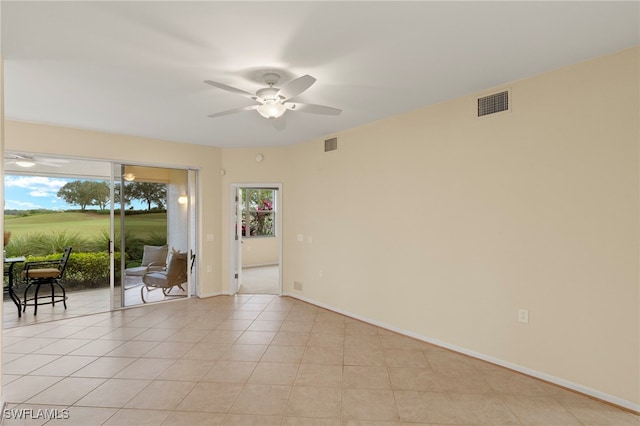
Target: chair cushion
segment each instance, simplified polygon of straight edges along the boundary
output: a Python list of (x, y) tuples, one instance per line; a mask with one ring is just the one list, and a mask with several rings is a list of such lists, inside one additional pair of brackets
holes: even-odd
[(164, 269), (167, 261), (168, 249), (168, 245), (160, 246), (156, 246), (144, 245), (143, 252), (143, 257), (141, 266), (128, 268), (125, 269), (125, 275), (130, 276), (142, 276), (149, 271), (148, 266), (152, 264), (154, 265), (150, 269), (160, 270)]
[(128, 268), (125, 271), (126, 275), (129, 276), (143, 276), (148, 272), (160, 271), (164, 271), (166, 267), (162, 266), (154, 266), (150, 265), (148, 266), (143, 266)]
[(31, 269), (27, 271), (24, 271), (24, 276), (28, 278), (54, 278), (60, 276), (60, 271), (56, 268), (39, 268), (35, 269)]
[(147, 271), (147, 267), (145, 266), (141, 266), (137, 267), (128, 268), (125, 270), (127, 276), (143, 276)]
[(143, 252), (143, 257), (142, 261), (141, 266), (147, 266), (152, 263), (161, 264), (166, 264), (168, 251), (168, 245), (160, 246), (156, 246), (144, 245)]

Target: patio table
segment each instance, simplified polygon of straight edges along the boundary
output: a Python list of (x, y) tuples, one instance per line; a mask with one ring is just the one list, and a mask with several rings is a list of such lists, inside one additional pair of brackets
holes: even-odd
[(21, 304), (20, 300), (15, 293), (13, 288), (14, 282), (14, 268), (17, 263), (24, 263), (26, 259), (23, 255), (18, 257), (10, 257), (4, 259), (5, 270), (4, 271), (4, 275), (8, 277), (7, 291), (12, 300), (16, 305), (18, 309), (18, 314), (21, 318)]

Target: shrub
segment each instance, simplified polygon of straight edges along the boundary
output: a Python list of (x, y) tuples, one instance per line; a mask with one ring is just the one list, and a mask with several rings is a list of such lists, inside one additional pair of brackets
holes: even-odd
[[(64, 283), (66, 288), (93, 288), (109, 286), (109, 254), (107, 248), (109, 247), (110, 235), (105, 229), (101, 234), (90, 240), (77, 233), (72, 233), (65, 231), (57, 231), (38, 233), (32, 233), (22, 236), (13, 236), (5, 248), (8, 257), (22, 256), (28, 253), (27, 261), (50, 260), (59, 259), (65, 247), (71, 246), (73, 249), (65, 272)], [(166, 232), (152, 232), (141, 238), (137, 235), (130, 232), (125, 232), (125, 260), (141, 261), (144, 245), (154, 245), (158, 246), (166, 244), (167, 237)], [(118, 274), (121, 256), (119, 251), (120, 235), (116, 235), (115, 254), (116, 273)], [(22, 265), (15, 265), (15, 277), (21, 277)]]
[[(31, 233), (21, 236), (13, 236), (5, 248), (8, 257), (21, 256), (27, 253), (32, 256), (45, 256), (63, 252), (65, 247), (72, 246), (74, 252), (101, 253), (108, 249), (110, 240), (110, 234), (107, 230), (103, 230), (100, 235), (89, 240), (78, 233), (72, 233), (65, 231), (57, 231), (37, 233)], [(142, 259), (143, 245), (165, 245), (167, 238), (166, 232), (151, 232), (141, 238), (132, 232), (125, 231), (125, 237), (126, 259)], [(115, 234), (115, 251), (119, 253), (120, 243), (120, 234)]]
[(59, 232), (35, 233), (31, 233), (24, 236), (13, 236), (8, 244), (5, 248), (8, 256), (20, 256), (26, 253), (36, 256), (45, 256), (51, 254), (62, 253), (65, 247), (70, 246), (79, 251), (90, 251), (91, 243), (85, 238), (78, 233), (72, 233), (65, 231), (57, 231)]
[[(89, 253), (85, 252), (75, 253), (72, 251), (68, 261), (63, 279), (63, 284), (67, 290), (105, 287), (109, 286), (109, 277), (110, 271), (109, 256), (109, 252), (97, 252)], [(28, 256), (25, 262), (61, 259), (61, 254), (54, 254), (45, 256)], [(16, 277), (21, 277), (24, 264), (17, 264), (14, 271)], [(115, 259), (116, 265), (120, 265), (120, 253), (115, 253)]]

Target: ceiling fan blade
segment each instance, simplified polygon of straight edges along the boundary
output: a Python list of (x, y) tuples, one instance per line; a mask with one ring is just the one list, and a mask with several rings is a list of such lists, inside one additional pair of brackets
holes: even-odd
[(287, 102), (284, 104), (287, 109), (294, 111), (300, 111), (308, 113), (327, 115), (341, 115), (342, 110), (335, 108), (321, 105)]
[(215, 87), (229, 92), (238, 94), (242, 96), (247, 97), (251, 99), (256, 99), (255, 95), (241, 89), (236, 88), (217, 82), (209, 80), (204, 81), (204, 82), (210, 85)]
[(282, 87), (276, 95), (281, 96), (286, 100), (292, 98), (298, 95), (306, 90), (315, 83), (316, 79), (309, 75), (305, 75), (289, 82)]
[(253, 105), (245, 107), (244, 107), (225, 111), (209, 115), (207, 116), (211, 118), (216, 118), (222, 116), (238, 113), (246, 111), (249, 111), (257, 109), (259, 105)]
[(35, 161), (41, 163), (68, 163), (69, 161), (70, 160), (56, 158), (42, 157), (37, 156), (32, 158)]
[(63, 167), (61, 166), (63, 165), (58, 162), (41, 161), (37, 161), (36, 164), (43, 166), (56, 167)]

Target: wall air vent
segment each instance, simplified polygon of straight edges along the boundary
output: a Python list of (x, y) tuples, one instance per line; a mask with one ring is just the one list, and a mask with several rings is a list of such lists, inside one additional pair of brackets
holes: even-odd
[(504, 91), (479, 98), (478, 97), (477, 103), (478, 113), (478, 117), (481, 117), (487, 115), (509, 110), (509, 91)]
[(328, 139), (324, 141), (324, 152), (327, 152), (337, 150), (337, 137), (333, 137), (335, 138)]

